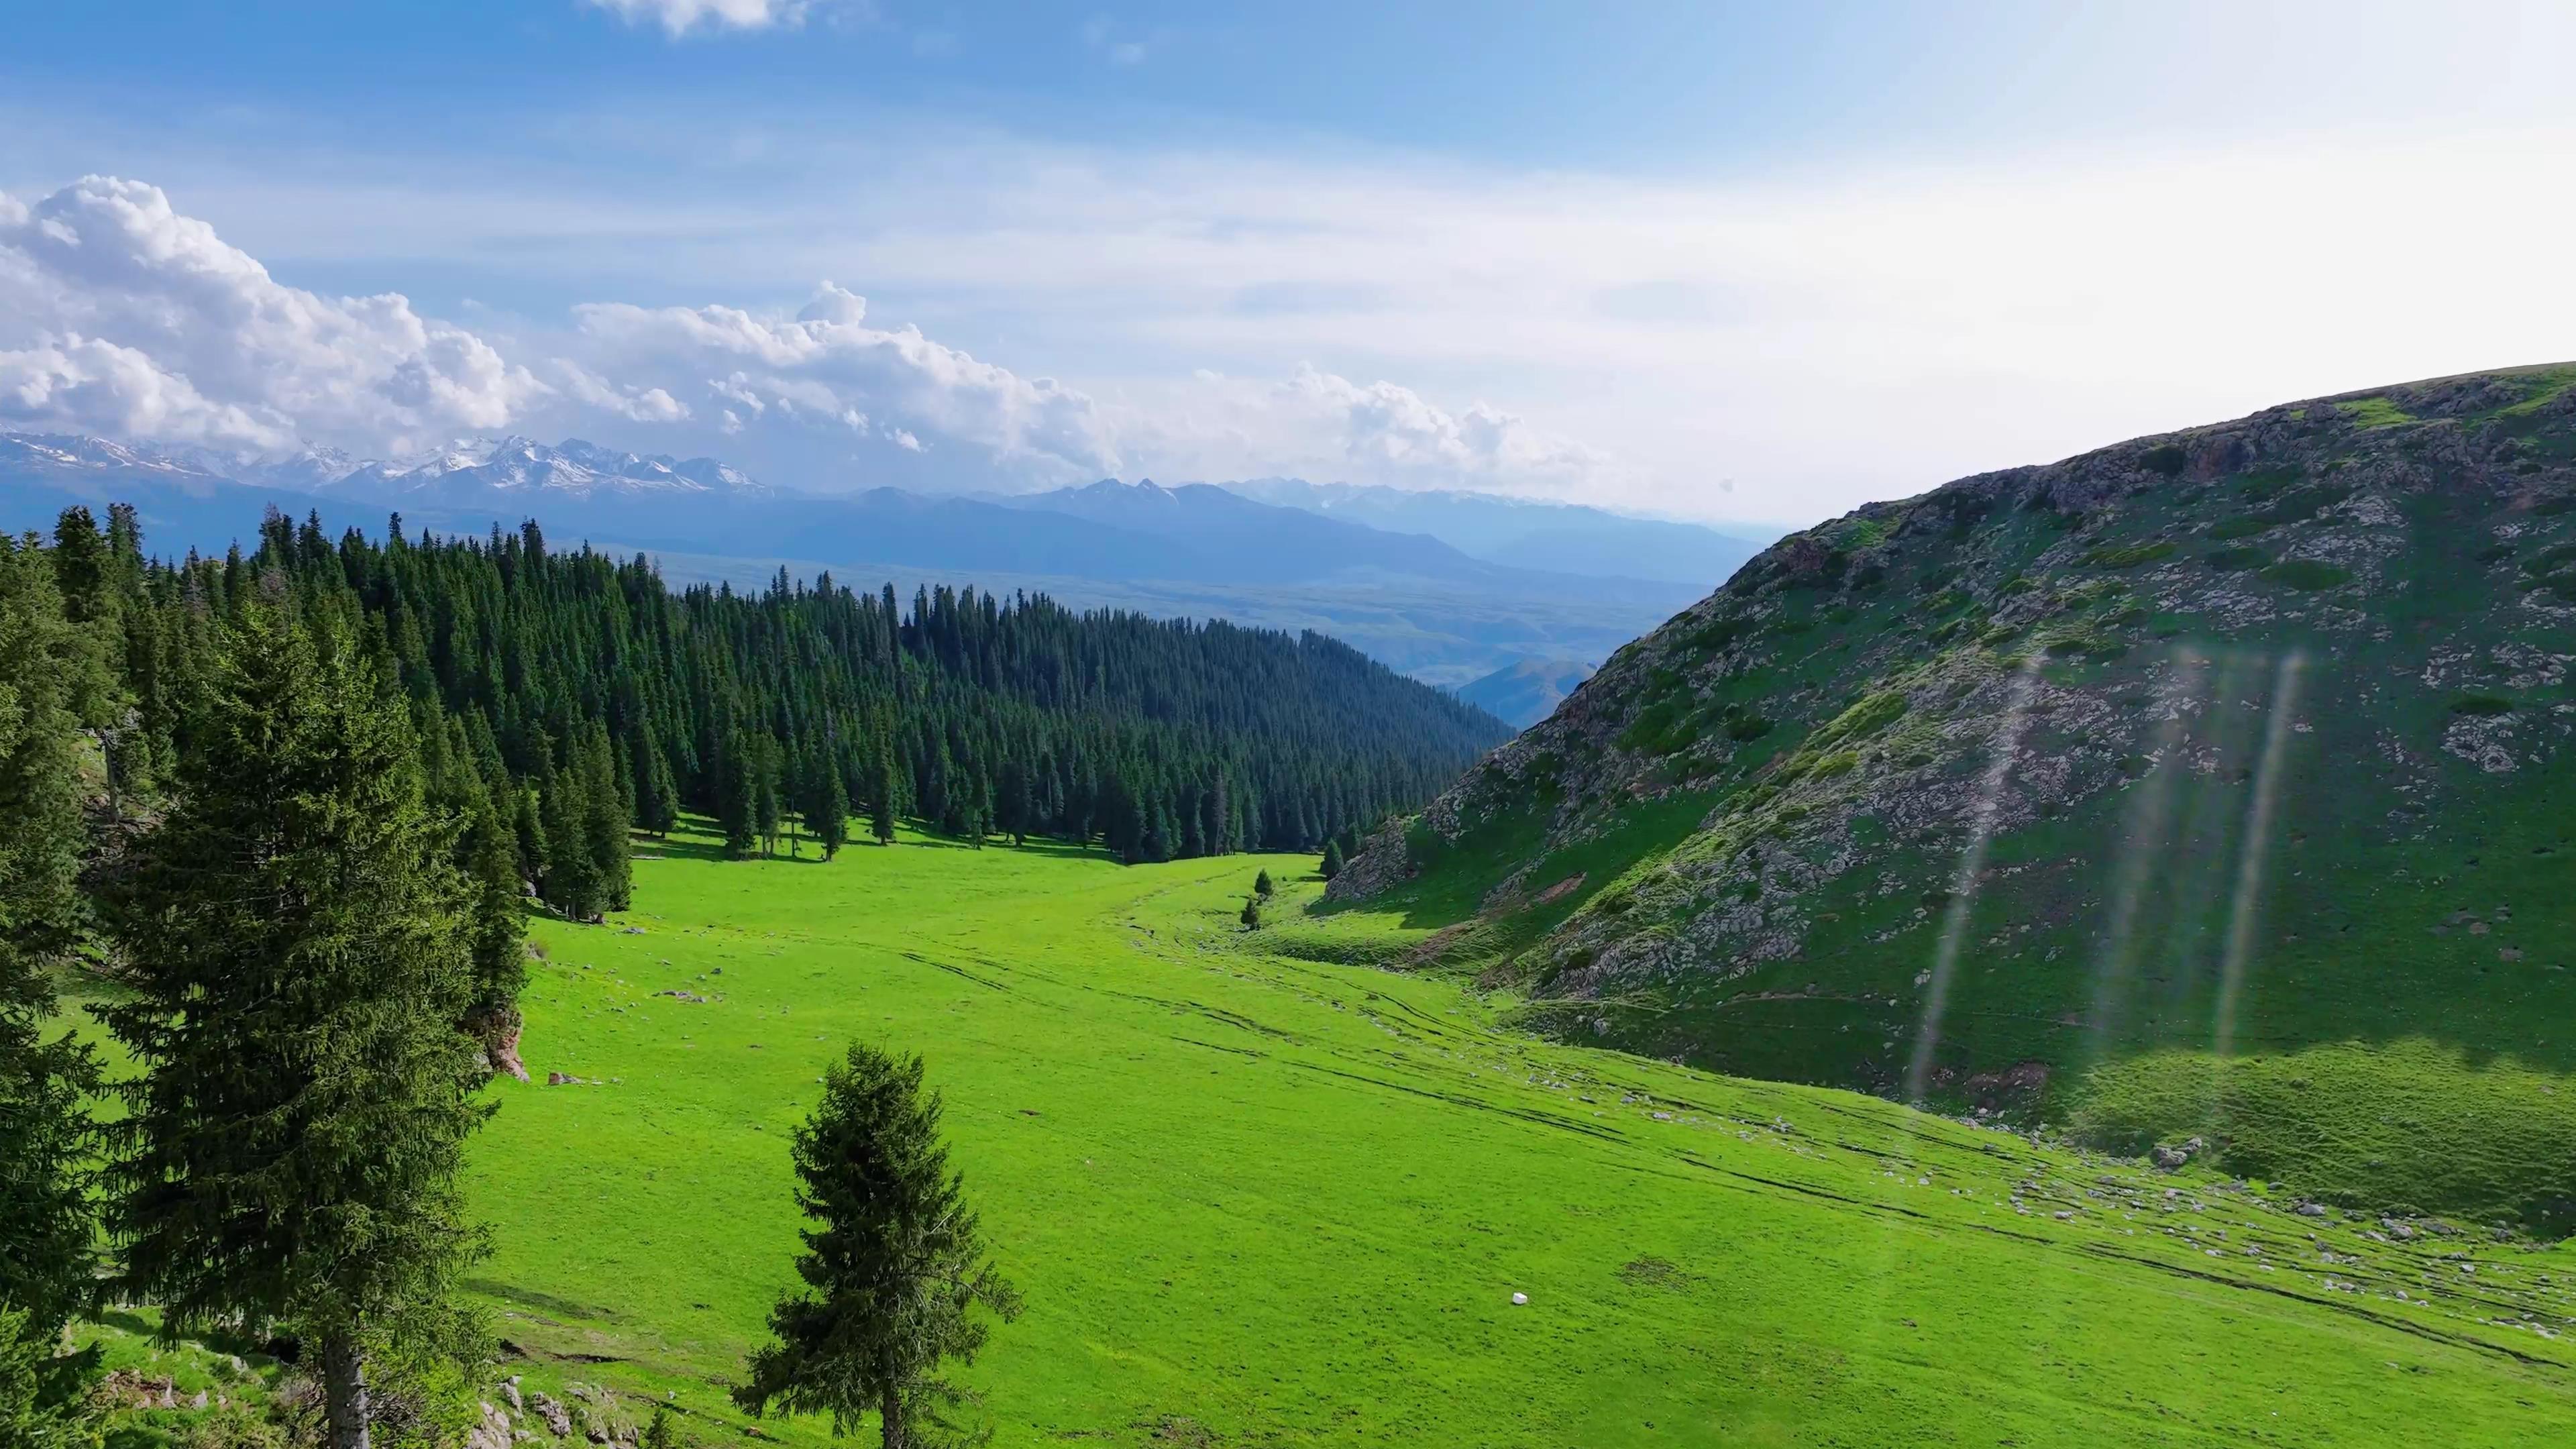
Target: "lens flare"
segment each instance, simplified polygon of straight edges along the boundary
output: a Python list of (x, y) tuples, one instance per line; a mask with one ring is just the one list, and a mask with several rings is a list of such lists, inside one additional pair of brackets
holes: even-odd
[(2154, 730), (2149, 773), (2134, 793), (2128, 807), (2122, 857), (2113, 880), (2110, 910), (2097, 967), (2092, 1009), (2088, 1020), (2087, 1051), (2092, 1061), (2104, 1058), (2115, 1021), (2123, 1006), (2135, 960), (2139, 920), (2149, 881), (2166, 854), (2178, 780), (2186, 772), (2176, 753), (2186, 736), (2188, 707), (2197, 691), (2208, 682), (2207, 660), (2188, 646), (2175, 646), (2157, 703), (2161, 717)]
[(2005, 718), (1996, 736), (1995, 755), (1983, 779), (1973, 814), (1971, 831), (1954, 882), (1929, 981), (1923, 1019), (1907, 1071), (1906, 1094), (1909, 1101), (1921, 1103), (1939, 1040), (1947, 997), (1992, 839), (2004, 789), (2018, 757), (2038, 677), (2039, 659), (2036, 653), (2027, 658), (2016, 678)]
[(2259, 897), (2280, 795), (2284, 763), (2305, 655), (2294, 649), (2282, 659), (2276, 677), (2254, 791), (2238, 853), (2238, 869), (2215, 1013), (2213, 1047), (2215, 1058), (2224, 1063), (2233, 1053), (2238, 1003), (2260, 913)]

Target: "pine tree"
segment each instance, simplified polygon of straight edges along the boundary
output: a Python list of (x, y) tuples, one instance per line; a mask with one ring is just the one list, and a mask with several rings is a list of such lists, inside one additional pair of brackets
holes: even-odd
[(758, 802), (758, 770), (747, 735), (739, 731), (728, 734), (723, 741), (717, 781), (717, 820), (726, 840), (727, 854), (736, 859), (748, 859), (757, 847)]
[[(0, 1423), (17, 1413), (32, 1438), (40, 1423), (59, 1423), (65, 1398), (79, 1395), (52, 1354), (60, 1327), (88, 1295), (92, 1273), (94, 1228), (83, 1182), (90, 1148), (85, 1101), (99, 1082), (94, 1060), (67, 1032), (47, 1040), (47, 1023), (57, 1009), (49, 972), (75, 945), (80, 918), (76, 884), (83, 842), (75, 716), (66, 697), (67, 663), (84, 645), (65, 619), (54, 576), (40, 553), (0, 535), (0, 1311), (15, 1309), (15, 1320), (0, 1323), (0, 1363), (17, 1363), (25, 1402), (15, 1409), (0, 1401)], [(22, 1391), (0, 1386), (1, 1401)]]
[(471, 892), (466, 929), (472, 961), (473, 986), (464, 1022), (467, 1032), (481, 1043), (494, 1069), (526, 1079), (516, 1051), (522, 1023), (517, 1002), (526, 977), (525, 932), (513, 838), (486, 794), (477, 785), (463, 804), (465, 824), (458, 855)]
[(450, 840), (424, 807), (417, 748), (405, 713), (388, 703), (346, 636), (302, 628), (275, 606), (256, 605), (229, 642), (205, 723), (209, 745), (186, 759), (176, 806), (136, 847), (133, 872), (106, 896), (107, 919), (130, 964), (131, 995), (98, 1012), (143, 1071), (120, 1088), (128, 1114), (112, 1127), (108, 1221), (123, 1262), (117, 1289), (161, 1304), (165, 1333), (288, 1320), (317, 1344), (334, 1449), (367, 1449), (370, 1413), (366, 1345), (406, 1308), (438, 1301), (480, 1245), (463, 1223), (455, 1180), (465, 1140), (484, 1115), (471, 1098), (483, 1075), (460, 1023), (474, 993), (467, 885), (449, 860)]
[(821, 1105), (794, 1141), (799, 1203), (816, 1225), (802, 1234), (807, 1250), (795, 1266), (807, 1289), (780, 1301), (769, 1318), (776, 1341), (750, 1357), (748, 1383), (734, 1390), (736, 1402), (750, 1412), (829, 1413), (835, 1433), (849, 1433), (875, 1412), (886, 1449), (910, 1449), (973, 1442), (957, 1414), (973, 1402), (964, 1390), (939, 1376), (943, 1362), (971, 1363), (990, 1332), (978, 1308), (1007, 1321), (1019, 1312), (1019, 1296), (994, 1267), (939, 1136), (940, 1098), (922, 1093), (923, 1063), (859, 1044), (829, 1070)]
[(1242, 925), (1248, 930), (1257, 930), (1261, 924), (1261, 913), (1259, 897), (1255, 896), (1246, 899), (1239, 918)]
[(896, 840), (897, 780), (891, 746), (881, 743), (877, 758), (870, 808), (872, 834), (881, 846), (891, 846)]
[(1324, 848), (1320, 863), (1320, 873), (1323, 879), (1330, 881), (1338, 875), (1345, 865), (1345, 860), (1340, 842), (1336, 840), (1328, 840)]
[(847, 795), (838, 769), (828, 756), (818, 751), (806, 770), (806, 801), (803, 812), (807, 826), (822, 848), (825, 860), (833, 859), (847, 838), (849, 812)]
[(1267, 870), (1263, 868), (1257, 872), (1254, 888), (1256, 896), (1266, 901), (1275, 894), (1275, 885)]
[(634, 808), (618, 791), (615, 756), (605, 729), (594, 726), (585, 739), (580, 755), (589, 877), (596, 893), (583, 917), (592, 919), (610, 910), (626, 910), (631, 900), (631, 849), (628, 836)]
[(527, 784), (512, 791), (512, 820), (517, 868), (522, 881), (531, 887), (542, 877), (550, 852), (544, 829), (542, 802), (535, 785)]
[(781, 800), (781, 775), (779, 753), (774, 741), (765, 735), (755, 737), (752, 744), (755, 765), (754, 804), (754, 826), (763, 855), (774, 854), (784, 815)]
[(546, 849), (544, 868), (538, 880), (542, 900), (573, 921), (589, 920), (599, 915), (604, 885), (599, 872), (599, 854), (591, 837), (600, 814), (587, 794), (587, 772), (577, 750), (561, 763), (549, 760), (537, 788)]

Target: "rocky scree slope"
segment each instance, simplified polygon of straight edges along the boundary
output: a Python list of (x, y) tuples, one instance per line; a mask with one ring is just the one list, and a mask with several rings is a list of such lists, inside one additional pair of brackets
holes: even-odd
[[(2439, 1135), (2408, 1113), (2254, 1121), (2253, 1066), (2346, 1047), (2457, 1073), (2529, 1068), (2550, 1099), (2497, 1159), (2425, 1169), (2486, 1184), (2419, 1197), (2576, 1211), (2576, 1182), (2498, 1185), (2524, 1154), (2576, 1153), (2576, 1038), (2576, 806), (2567, 746), (2576, 711), (2576, 365), (2454, 378), (2274, 408), (2243, 419), (1958, 481), (1914, 499), (1871, 506), (1780, 541), (1705, 600), (1617, 654), (1551, 717), (1484, 760), (1421, 816), (1386, 828), (1331, 885), (1332, 902), (1374, 901), (1442, 929), (1421, 952), (1527, 993), (1532, 1019), (1550, 1030), (1735, 1073), (1844, 1085), (2022, 1121), (2072, 1119), (2132, 1150), (2207, 1121), (2244, 1171), (2336, 1161), (2361, 1181), (2387, 1152), (2355, 1143)], [(2465, 1099), (2400, 1071), (2378, 1095)]]

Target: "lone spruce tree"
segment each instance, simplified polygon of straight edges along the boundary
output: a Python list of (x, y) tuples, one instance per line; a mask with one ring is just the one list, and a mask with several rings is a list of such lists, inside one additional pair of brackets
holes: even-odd
[(1327, 881), (1334, 879), (1340, 873), (1346, 862), (1339, 840), (1328, 840), (1323, 850), (1318, 873)]
[(130, 964), (132, 994), (98, 1013), (143, 1071), (121, 1088), (127, 1113), (112, 1129), (106, 1218), (124, 1267), (116, 1289), (163, 1305), (163, 1333), (284, 1323), (318, 1347), (333, 1449), (366, 1449), (371, 1431), (367, 1356), (402, 1310), (436, 1302), (481, 1245), (463, 1221), (455, 1180), (464, 1143), (485, 1114), (472, 1099), (483, 1072), (461, 1023), (475, 993), (467, 884), (453, 863), (454, 831), (427, 812), (410, 722), (338, 631), (302, 627), (277, 603), (249, 607), (216, 666), (199, 748), (187, 755), (174, 808), (137, 846), (134, 871), (106, 896), (108, 921)]
[(878, 1416), (885, 1449), (939, 1449), (988, 1439), (960, 1421), (973, 1396), (940, 1375), (943, 1362), (971, 1363), (990, 1331), (978, 1308), (1007, 1321), (1017, 1315), (1020, 1298), (993, 1265), (939, 1138), (940, 1098), (922, 1091), (923, 1063), (917, 1055), (900, 1060), (861, 1043), (828, 1072), (821, 1105), (794, 1141), (800, 1204), (816, 1225), (801, 1235), (807, 1250), (796, 1267), (808, 1290), (780, 1301), (769, 1318), (777, 1342), (754, 1353), (735, 1401), (750, 1412), (829, 1413), (836, 1435), (854, 1431), (871, 1411)]

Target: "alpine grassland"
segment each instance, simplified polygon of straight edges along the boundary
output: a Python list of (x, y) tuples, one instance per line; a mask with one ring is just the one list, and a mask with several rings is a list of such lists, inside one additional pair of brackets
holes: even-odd
[[(470, 1148), (467, 1197), (495, 1249), (467, 1286), (504, 1345), (492, 1378), (560, 1405), (574, 1442), (591, 1426), (621, 1438), (662, 1404), (698, 1443), (825, 1443), (823, 1424), (745, 1417), (728, 1398), (800, 1251), (788, 1143), (855, 1042), (924, 1055), (956, 1165), (1025, 1307), (966, 1375), (1000, 1444), (1210, 1445), (2543, 1444), (2576, 1416), (2576, 1251), (2431, 1220), (2383, 1223), (2194, 1165), (2170, 1174), (1836, 1090), (1737, 1080), (1517, 1030), (1518, 999), (1438, 967), (1435, 935), (1368, 907), (1317, 914), (1313, 857), (1235, 856), (1131, 867), (1066, 846), (984, 847), (916, 834), (818, 859), (725, 860), (720, 836), (689, 822), (664, 842), (638, 841), (632, 909), (596, 925), (535, 922), (522, 1051), (532, 1080), (493, 1082), (494, 1116)], [(173, 1349), (152, 1367), (188, 1391), (226, 1383), (225, 1359)], [(119, 1364), (144, 1360), (138, 1316), (100, 1327)], [(1279, 891), (1257, 931), (1238, 918), (1260, 870)]]

